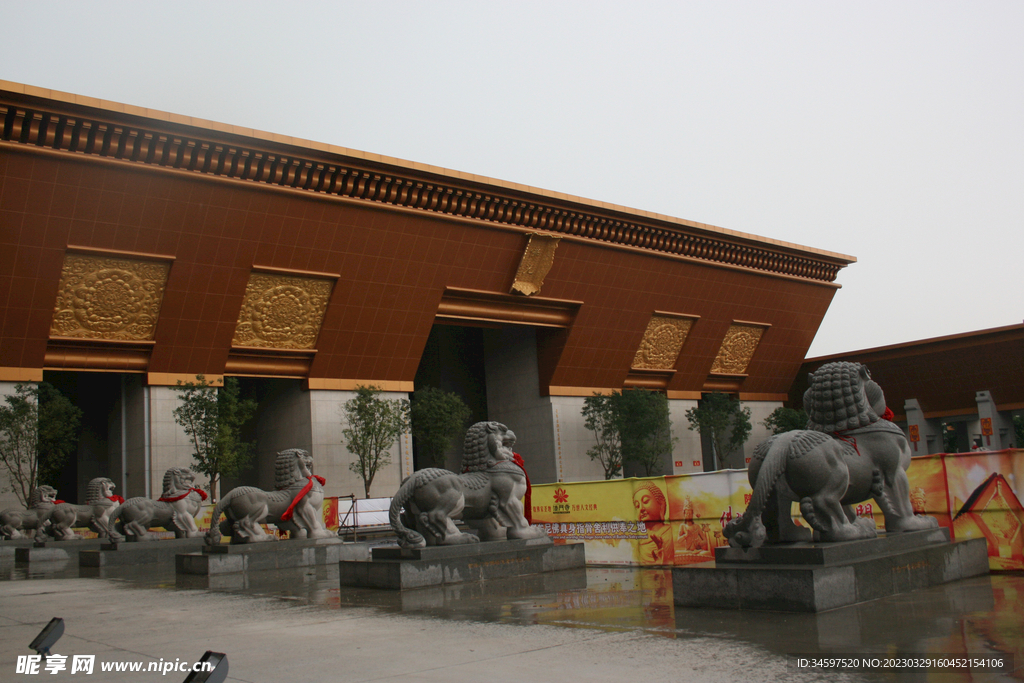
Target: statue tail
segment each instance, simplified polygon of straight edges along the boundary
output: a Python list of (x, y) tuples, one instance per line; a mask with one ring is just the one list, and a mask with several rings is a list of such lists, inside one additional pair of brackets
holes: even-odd
[(791, 442), (798, 431), (792, 431), (772, 437), (758, 447), (767, 449), (757, 476), (752, 497), (743, 515), (730, 521), (723, 530), (723, 535), (729, 539), (730, 545), (737, 547), (757, 547), (763, 544), (766, 533), (761, 517), (779, 479), (785, 472)]
[(392, 500), (389, 510), (389, 522), (399, 539), (399, 545), (403, 547), (426, 547), (426, 541), (422, 534), (405, 526), (401, 519), (401, 510), (412, 498), (415, 491), (419, 484), (418, 471), (406, 479)]
[(127, 501), (118, 505), (110, 514), (107, 521), (109, 539), (113, 542), (117, 543), (125, 540), (123, 533), (123, 527), (119, 519), (122, 512), (126, 505)]
[(244, 487), (240, 487), (230, 491), (228, 494), (224, 495), (216, 505), (211, 515), (210, 527), (205, 537), (205, 544), (211, 546), (217, 545), (221, 542), (222, 536), (220, 529), (220, 517), (224, 510), (233, 499), (236, 493)]

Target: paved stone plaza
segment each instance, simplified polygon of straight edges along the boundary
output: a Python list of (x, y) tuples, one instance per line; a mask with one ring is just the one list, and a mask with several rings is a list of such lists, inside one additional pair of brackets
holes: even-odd
[[(157, 565), (89, 569), (58, 563), (18, 565), (7, 555), (0, 557), (0, 669), (2, 680), (75, 680), (83, 674), (14, 675), (18, 655), (32, 654), (27, 645), (52, 616), (63, 617), (67, 630), (53, 651), (64, 655), (96, 654), (96, 672), (84, 680), (105, 681), (184, 680), (186, 673), (100, 673), (99, 662), (195, 661), (207, 649), (228, 653), (231, 681), (262, 682), (295, 681), (435, 681), (448, 683), (490, 681), (723, 681), (1018, 680), (1024, 676), (1024, 575), (994, 574), (815, 615), (683, 609), (672, 606), (671, 577), (666, 571), (592, 568), (541, 577), (402, 592), (339, 587), (337, 567), (252, 572), (221, 577), (175, 577), (172, 567)], [(792, 655), (821, 653), (888, 656), (920, 654), (1015, 654), (1014, 676), (960, 673), (818, 673), (795, 670)]]

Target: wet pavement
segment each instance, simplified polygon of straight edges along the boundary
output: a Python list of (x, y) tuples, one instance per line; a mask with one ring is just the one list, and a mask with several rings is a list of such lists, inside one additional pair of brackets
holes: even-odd
[[(52, 616), (64, 617), (67, 631), (53, 651), (63, 654), (96, 654), (97, 670), (84, 680), (107, 681), (184, 680), (186, 674), (100, 672), (100, 662), (193, 660), (209, 649), (228, 653), (231, 681), (554, 681), (616, 681), (642, 679), (673, 681), (985, 681), (1024, 680), (1024, 574), (994, 574), (815, 615), (675, 608), (669, 570), (597, 568), (468, 585), (400, 592), (339, 587), (337, 566), (204, 577), (175, 577), (172, 564), (89, 569), (63, 562), (16, 565), (11, 557), (0, 556), (0, 680), (39, 680), (39, 676), (15, 674), (17, 655), (31, 654), (27, 645)], [(881, 668), (887, 659), (965, 656), (1014, 659), (1013, 671), (881, 669), (826, 672), (797, 668), (795, 655), (877, 657)], [(85, 674), (63, 671), (42, 680), (75, 680)]]

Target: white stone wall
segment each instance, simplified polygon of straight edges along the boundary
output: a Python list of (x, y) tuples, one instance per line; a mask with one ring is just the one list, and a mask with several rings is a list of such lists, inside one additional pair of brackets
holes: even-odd
[[(4, 510), (10, 508), (21, 508), (23, 507), (15, 494), (11, 491), (12, 487), (9, 478), (7, 470), (5, 468), (0, 474), (0, 510)], [(18, 383), (12, 382), (0, 382), (0, 402), (6, 405), (5, 397), (16, 394), (15, 385)]]
[[(182, 427), (175, 422), (173, 410), (180, 405), (179, 395), (175, 387), (159, 386), (149, 386), (138, 392), (143, 404), (144, 411), (145, 392), (149, 391), (149, 469), (150, 497), (158, 497), (162, 490), (163, 477), (166, 470), (172, 467), (182, 467), (190, 469), (195, 462), (193, 456), (194, 448), (193, 443)], [(133, 475), (138, 482), (138, 475), (145, 472), (145, 445), (143, 432), (142, 452), (142, 473), (129, 466), (129, 487), (132, 491), (132, 495), (145, 495), (136, 491), (132, 481)], [(195, 473), (196, 485), (205, 489), (208, 485), (208, 478), (204, 475)], [(135, 460), (129, 456), (129, 462)]]
[(681, 399), (669, 399), (669, 412), (672, 436), (676, 438), (672, 453), (672, 474), (680, 474), (704, 471), (700, 433), (689, 429), (690, 422), (685, 415), (686, 411), (697, 407), (697, 400)]
[[(316, 472), (328, 480), (324, 491), (329, 497), (355, 494), (357, 498), (365, 497), (363, 479), (349, 469), (350, 464), (356, 462), (356, 458), (345, 445), (342, 431), (346, 426), (344, 416), (344, 404), (356, 396), (354, 391), (324, 391), (317, 390), (308, 392), (311, 418), (312, 455), (316, 464)], [(376, 498), (393, 496), (397, 491), (403, 478), (412, 473), (412, 456), (411, 435), (405, 432), (390, 449), (391, 462), (377, 473), (371, 485), (370, 497)], [(389, 400), (410, 398), (407, 392), (382, 392), (381, 398)]]
[(596, 445), (595, 433), (586, 428), (582, 413), (585, 397), (551, 397), (550, 401), (555, 427), (555, 440), (557, 481), (599, 481), (604, 479), (604, 469), (600, 463), (590, 458), (586, 451)]
[(746, 469), (755, 448), (773, 434), (761, 423), (776, 409), (783, 406), (783, 402), (771, 401), (750, 401), (740, 403), (751, 410), (750, 418), (752, 429), (749, 437), (743, 448), (742, 461), (738, 456), (738, 451), (730, 456), (728, 467), (735, 469)]

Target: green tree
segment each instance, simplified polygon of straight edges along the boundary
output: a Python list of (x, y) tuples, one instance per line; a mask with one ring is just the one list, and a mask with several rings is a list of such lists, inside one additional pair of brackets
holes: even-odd
[(195, 382), (177, 382), (179, 405), (173, 412), (175, 420), (192, 440), (194, 464), (191, 469), (208, 477), (211, 500), (216, 500), (217, 487), (222, 476), (235, 474), (249, 463), (255, 451), (255, 442), (244, 442), (241, 437), (242, 428), (256, 414), (257, 402), (251, 399), (241, 399), (238, 381), (234, 378), (226, 378), (223, 387), (219, 389), (207, 382), (204, 375), (198, 374)]
[(370, 488), (377, 473), (391, 462), (390, 449), (401, 434), (410, 428), (410, 401), (403, 399), (384, 399), (379, 395), (383, 392), (375, 387), (357, 386), (355, 397), (346, 402), (343, 409), (347, 426), (343, 431), (348, 449), (356, 456), (356, 461), (350, 464), (349, 469), (363, 479), (365, 498), (370, 498)]
[(444, 391), (434, 387), (425, 387), (415, 391), (412, 397), (410, 412), (412, 436), (417, 440), (419, 451), (427, 462), (436, 467), (444, 467), (446, 452), (462, 432), (472, 412), (457, 394)]
[(31, 491), (41, 484), (51, 483), (61, 469), (68, 455), (76, 446), (78, 429), (83, 413), (50, 384), (44, 382), (37, 385), (15, 384), (15, 393), (5, 397), (5, 405), (0, 405), (0, 461), (7, 471), (8, 489), (15, 494), (23, 506), (27, 507)]
[(797, 409), (788, 408), (780, 406), (773, 411), (761, 424), (772, 432), (772, 434), (779, 434), (796, 430), (803, 430), (807, 428), (808, 416), (806, 412), (801, 408)]
[(582, 415), (585, 419), (585, 426), (595, 433), (596, 445), (587, 450), (588, 456), (602, 465), (605, 480), (609, 480), (621, 474), (623, 464), (619, 424), (616, 418), (614, 398), (619, 393), (615, 392), (611, 395), (595, 394), (585, 399)]
[(739, 401), (731, 399), (728, 395), (716, 392), (705, 395), (697, 407), (686, 410), (685, 415), (689, 422), (688, 428), (692, 431), (698, 431), (712, 442), (714, 469), (719, 469), (729, 455), (744, 444), (748, 438), (752, 429), (750, 419), (751, 409), (741, 407)]
[(636, 463), (644, 472), (644, 476), (653, 476), (664, 468), (666, 458), (670, 456), (675, 440), (671, 435), (668, 401), (667, 396), (660, 392), (643, 389), (631, 389), (618, 394), (614, 401), (617, 405), (615, 409), (621, 443), (622, 463)]
[(1014, 446), (1017, 448), (1024, 448), (1024, 415), (1017, 414), (1013, 416), (1013, 421), (1015, 433), (1015, 441)]

